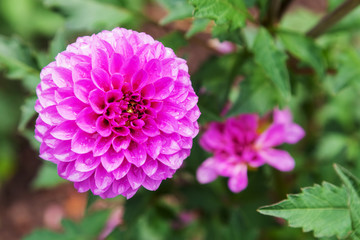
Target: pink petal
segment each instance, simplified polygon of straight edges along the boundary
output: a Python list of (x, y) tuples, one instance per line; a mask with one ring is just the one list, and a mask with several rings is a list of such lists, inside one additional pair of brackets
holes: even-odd
[(149, 75), (149, 79), (158, 79), (161, 75), (161, 64), (159, 60), (157, 59), (151, 59), (145, 66), (145, 70), (148, 74)]
[(89, 107), (85, 108), (77, 115), (76, 123), (79, 128), (84, 131), (88, 133), (94, 133), (96, 130), (96, 120), (98, 119), (98, 115)]
[(96, 113), (101, 114), (105, 111), (106, 106), (105, 99), (105, 95), (103, 91), (96, 89), (92, 91), (91, 91), (89, 95), (89, 101), (92, 108)]
[(152, 179), (157, 180), (162, 180), (167, 178), (171, 178), (174, 173), (177, 170), (171, 169), (165, 165), (160, 162), (159, 161), (158, 166), (156, 173), (151, 176)]
[(124, 150), (124, 154), (128, 162), (132, 163), (133, 164), (137, 167), (139, 167), (143, 165), (146, 160), (147, 156), (145, 149), (142, 145), (132, 141), (127, 149)]
[(121, 69), (121, 74), (123, 74), (125, 79), (126, 80), (130, 81), (131, 78), (139, 68), (139, 58), (136, 56), (132, 56), (128, 61), (125, 66)]
[(153, 191), (157, 190), (159, 187), (162, 181), (163, 180), (155, 180), (146, 176), (145, 180), (143, 181), (142, 186), (148, 190)]
[(184, 117), (187, 112), (185, 108), (182, 106), (168, 101), (164, 101), (163, 106), (164, 110), (165, 108), (166, 113), (172, 116), (176, 119), (180, 119)]
[(247, 169), (246, 165), (241, 165), (243, 164), (235, 166), (236, 170), (235, 171), (236, 174), (229, 178), (228, 184), (229, 188), (232, 192), (237, 193), (243, 190), (247, 187), (248, 183), (247, 173)]
[(168, 155), (173, 154), (177, 152), (181, 149), (176, 140), (171, 138), (172, 137), (162, 137), (162, 146), (161, 153), (164, 154)]
[(78, 131), (73, 138), (71, 142), (71, 151), (81, 154), (87, 153), (93, 150), (95, 145), (96, 139), (97, 141), (98, 135), (96, 134), (90, 134), (83, 131), (82, 130), (78, 130)]
[(118, 90), (111, 90), (107, 92), (106, 91), (105, 99), (107, 103), (112, 103), (121, 99), (123, 96), (122, 92)]
[(80, 79), (80, 80), (74, 83), (74, 93), (77, 98), (81, 101), (85, 103), (89, 103), (89, 100), (88, 100), (90, 92), (95, 88), (95, 86), (90, 79)]
[(179, 151), (178, 152), (171, 155), (160, 154), (157, 159), (163, 163), (164, 164), (168, 166), (172, 169), (176, 169), (180, 168), (182, 164), (184, 159), (190, 154), (190, 151), (188, 149), (184, 149)]
[(114, 178), (112, 174), (107, 172), (101, 165), (100, 165), (96, 168), (94, 178), (96, 187), (97, 187), (102, 190), (106, 189), (113, 183), (114, 179)]
[(75, 162), (75, 168), (77, 171), (84, 172), (88, 172), (93, 170), (99, 166), (100, 162), (100, 157), (92, 157), (94, 156), (90, 153), (86, 153), (88, 154), (83, 154), (79, 155)]
[(256, 148), (260, 149), (264, 149), (280, 145), (284, 143), (286, 139), (287, 136), (286, 127), (284, 124), (277, 124), (273, 123), (268, 129), (259, 136), (255, 144)]
[(77, 115), (87, 106), (75, 97), (69, 97), (60, 102), (57, 106), (58, 113), (64, 118), (68, 120), (76, 120)]
[(195, 137), (197, 134), (198, 130), (194, 127), (193, 122), (192, 122), (187, 118), (185, 117), (178, 121), (178, 130), (177, 132), (181, 135), (185, 137)]
[(91, 65), (88, 63), (80, 63), (76, 65), (72, 71), (72, 77), (74, 82), (76, 82), (82, 79), (90, 79), (91, 77), (90, 72), (91, 74)]
[(123, 77), (121, 76), (123, 75), (117, 74), (113, 74), (110, 79), (110, 80), (112, 84), (113, 89), (121, 89), (123, 85), (124, 81)]
[(118, 153), (111, 149), (108, 152), (101, 157), (101, 162), (103, 166), (107, 171), (107, 172), (111, 172), (118, 168), (122, 163), (124, 159), (124, 155), (122, 151), (118, 152)]
[(55, 92), (55, 100), (58, 104), (59, 103), (65, 99), (70, 97), (74, 97), (73, 88), (74, 87), (66, 87), (64, 88), (58, 88)]
[(295, 166), (295, 162), (288, 152), (282, 150), (274, 149), (270, 149), (263, 150), (259, 152), (259, 156), (268, 164), (277, 169), (281, 171), (291, 171)]
[(111, 129), (112, 129), (110, 122), (105, 118), (103, 116), (99, 116), (96, 122), (96, 129), (99, 134), (104, 137), (108, 137), (112, 133)]
[(112, 144), (115, 151), (118, 152), (122, 149), (127, 149), (130, 143), (131, 139), (129, 136), (118, 136), (114, 138)]
[(53, 154), (56, 159), (62, 162), (69, 162), (75, 160), (78, 156), (77, 154), (71, 151), (71, 141), (64, 141), (57, 145), (56, 147), (53, 151)]
[(175, 132), (179, 129), (178, 122), (175, 118), (168, 114), (163, 112), (159, 112), (156, 121), (157, 121), (157, 125), (160, 130), (166, 133), (171, 133)]
[(110, 90), (111, 89), (111, 85), (110, 78), (107, 72), (100, 68), (96, 68), (91, 70), (91, 78), (96, 87), (105, 92)]
[(119, 73), (123, 65), (124, 61), (123, 57), (119, 54), (117, 53), (113, 53), (110, 59), (109, 66), (109, 70), (110, 74), (112, 74)]
[(76, 171), (75, 167), (74, 166), (74, 162), (69, 162), (71, 163), (65, 162), (60, 162), (57, 167), (59, 176), (70, 181), (75, 182), (80, 182), (85, 180), (89, 178), (93, 173), (91, 172), (82, 172)]
[(141, 89), (141, 96), (146, 99), (151, 99), (155, 94), (155, 88), (153, 84), (149, 84), (145, 86)]
[(224, 125), (220, 123), (212, 122), (214, 123), (210, 123), (208, 130), (202, 135), (199, 142), (201, 147), (202, 147), (207, 151), (211, 152), (217, 150), (218, 148), (222, 148), (226, 146), (226, 142), (224, 138), (225, 135), (223, 133), (224, 129)]
[(120, 136), (125, 136), (129, 135), (130, 131), (128, 127), (115, 127), (113, 128), (112, 129), (115, 134), (116, 134)]
[(91, 55), (92, 65), (92, 69), (97, 68), (102, 69), (107, 71), (108, 69), (108, 57), (106, 53), (101, 49), (93, 47)]
[(146, 175), (141, 168), (140, 168), (133, 166), (132, 167), (128, 173), (127, 176), (127, 178), (132, 189), (136, 189), (139, 188), (145, 179)]
[(72, 76), (72, 72), (68, 69), (61, 67), (54, 67), (52, 73), (52, 78), (54, 82), (59, 88), (66, 87), (70, 87), (73, 85)]
[(125, 176), (124, 178), (118, 179), (113, 182), (113, 185), (112, 190), (120, 195), (121, 193), (123, 196), (124, 192), (126, 192), (130, 187), (130, 185), (127, 178)]
[(131, 80), (132, 89), (134, 90), (138, 90), (136, 89), (140, 88), (146, 84), (148, 80), (148, 74), (142, 69), (135, 73)]
[(133, 140), (138, 143), (140, 144), (144, 143), (148, 139), (147, 135), (145, 135), (141, 129), (130, 129), (130, 135), (132, 139)]
[(124, 159), (119, 167), (112, 171), (113, 176), (118, 180), (124, 177), (129, 171), (132, 165), (133, 164), (131, 164), (125, 159)]
[(54, 125), (58, 125), (65, 121), (65, 119), (59, 114), (56, 106), (54, 105), (53, 105), (42, 110), (39, 114), (41, 119), (47, 124), (54, 126)]
[(150, 177), (155, 173), (158, 167), (158, 161), (156, 160), (150, 159), (152, 158), (147, 158), (146, 162), (142, 165), (142, 168), (145, 174)]
[(273, 117), (273, 122), (276, 123), (283, 124), (287, 124), (292, 123), (292, 116), (291, 111), (287, 108), (283, 110), (275, 109), (274, 108)]
[(196, 175), (198, 181), (202, 184), (210, 183), (210, 182), (214, 181), (217, 177), (218, 176), (215, 169), (216, 169), (216, 162), (214, 158), (209, 158), (203, 162), (197, 170)]
[(160, 152), (162, 148), (162, 141), (160, 137), (158, 136), (150, 138), (149, 138), (147, 142), (146, 141), (146, 146), (145, 148), (147, 153), (151, 158), (156, 159), (160, 153)]
[(72, 139), (78, 129), (78, 127), (75, 122), (76, 121), (66, 121), (57, 126), (51, 131), (51, 135), (56, 138), (62, 140), (68, 140)]
[(43, 91), (38, 90), (38, 87), (37, 89), (37, 95), (40, 102), (43, 107), (45, 108), (56, 104), (54, 97), (56, 88), (50, 88)]
[(89, 178), (88, 178), (83, 181), (79, 182), (75, 182), (74, 184), (75, 190), (76, 188), (78, 192), (81, 193), (88, 192), (86, 191), (90, 190), (90, 182)]
[(150, 137), (153, 137), (159, 135), (160, 133), (155, 121), (151, 118), (148, 118), (144, 120), (145, 125), (142, 128), (143, 133)]
[(286, 134), (285, 142), (290, 144), (294, 144), (301, 140), (305, 135), (305, 131), (298, 125), (293, 123), (287, 125)]
[(110, 137), (98, 137), (98, 139), (96, 141), (95, 146), (93, 152), (94, 157), (100, 156), (106, 153), (109, 149), (111, 145), (113, 138), (113, 136), (108, 136)]
[(165, 78), (162, 78), (153, 83), (155, 87), (155, 94), (154, 99), (164, 99), (168, 97), (172, 91), (174, 87), (174, 81), (173, 79), (168, 77), (163, 77)]

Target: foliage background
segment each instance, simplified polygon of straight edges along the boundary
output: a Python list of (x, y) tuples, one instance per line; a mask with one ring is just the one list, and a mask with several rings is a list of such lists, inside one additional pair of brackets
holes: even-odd
[[(285, 221), (262, 215), (256, 211), (259, 207), (277, 202), (285, 198), (287, 193), (299, 193), (301, 188), (325, 181), (341, 186), (340, 181), (333, 168), (335, 162), (350, 170), (355, 176), (360, 176), (360, 150), (359, 146), (360, 106), (359, 98), (360, 84), (360, 7), (354, 8), (346, 17), (329, 28), (327, 32), (315, 38), (305, 37), (306, 33), (326, 14), (344, 2), (339, 0), (318, 1), (304, 0), (267, 1), (263, 0), (89, 0), (0, 0), (0, 213), (0, 239), (18, 239), (27, 235), (27, 239), (95, 239), (101, 232), (110, 212), (117, 211), (121, 224), (106, 239), (314, 239), (313, 233), (305, 233), (299, 228), (290, 228)], [(220, 178), (211, 184), (201, 185), (195, 179), (196, 168), (209, 156), (199, 146), (195, 138), (191, 156), (173, 178), (162, 183), (158, 191), (152, 192), (141, 190), (129, 202), (120, 197), (109, 201), (97, 200), (86, 209), (87, 195), (74, 192), (71, 185), (58, 178), (55, 165), (40, 160), (37, 156), (38, 144), (33, 137), (35, 88), (39, 81), (39, 71), (79, 36), (93, 34), (105, 29), (110, 30), (117, 26), (145, 31), (175, 50), (178, 55), (188, 60), (194, 88), (199, 95), (199, 104), (202, 114), (199, 122), (204, 126), (211, 121), (220, 121), (239, 113), (252, 112), (264, 115), (277, 106), (291, 108), (296, 122), (305, 128), (307, 135), (300, 143), (292, 146), (283, 146), (296, 160), (296, 169), (289, 173), (279, 172), (266, 166), (249, 173), (249, 185), (245, 191), (235, 195), (227, 189), (226, 180)], [(219, 45), (214, 39), (231, 41), (237, 49), (227, 54), (220, 52)], [(280, 2), (281, 6), (273, 15), (273, 7)], [(50, 230), (38, 230), (29, 235), (36, 228), (46, 228)], [(225, 114), (223, 108), (229, 108)]]

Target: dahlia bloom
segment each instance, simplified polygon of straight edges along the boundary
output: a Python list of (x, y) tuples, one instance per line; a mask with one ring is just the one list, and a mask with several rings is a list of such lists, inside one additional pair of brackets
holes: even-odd
[(55, 61), (44, 68), (40, 75), (41, 81), (37, 88), (38, 99), (34, 108), (40, 114), (36, 122), (35, 138), (41, 142), (40, 157), (57, 164), (58, 173), (61, 177), (73, 182), (76, 189), (80, 192), (90, 191), (104, 198), (109, 198), (121, 195), (131, 198), (141, 186), (149, 190), (156, 190), (164, 179), (171, 178), (175, 171), (182, 165), (183, 161), (190, 153), (193, 138), (199, 133), (197, 120), (200, 114), (197, 104), (198, 99), (191, 85), (186, 61), (177, 57), (171, 49), (167, 48), (147, 34), (119, 28), (110, 31), (104, 31), (92, 36), (79, 37), (75, 43), (69, 45), (65, 51), (58, 54)]
[(284, 143), (293, 144), (299, 141), (305, 134), (304, 130), (298, 125), (292, 122), (292, 117), (291, 113), (288, 109), (282, 110), (275, 109), (273, 115), (273, 121), (265, 131), (261, 132), (264, 128), (268, 124), (265, 119), (259, 119), (258, 115), (254, 114), (244, 114), (227, 119), (224, 123), (213, 122), (202, 136), (200, 140), (200, 144), (205, 150), (214, 154), (214, 155), (203, 162), (197, 171), (197, 178), (199, 182), (205, 184), (213, 181), (219, 176), (229, 177), (228, 185), (230, 190), (237, 193), (245, 189), (248, 183), (247, 174), (248, 167), (256, 168), (264, 164), (268, 164), (273, 167), (281, 171), (290, 171), (294, 168), (295, 162), (288, 152), (273, 148)]

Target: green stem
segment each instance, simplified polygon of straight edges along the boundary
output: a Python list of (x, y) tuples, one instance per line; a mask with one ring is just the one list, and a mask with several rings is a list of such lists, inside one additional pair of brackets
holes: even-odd
[(360, 0), (347, 0), (344, 2), (334, 10), (323, 17), (312, 29), (308, 31), (306, 35), (309, 37), (313, 38), (317, 38), (318, 37), (324, 33), (331, 27), (339, 21), (344, 17), (350, 12), (355, 9), (359, 4), (360, 6)]

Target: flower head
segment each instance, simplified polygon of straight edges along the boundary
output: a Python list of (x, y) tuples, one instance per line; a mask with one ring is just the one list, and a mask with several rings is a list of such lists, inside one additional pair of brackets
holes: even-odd
[(208, 129), (202, 136), (200, 140), (200, 145), (206, 150), (214, 154), (213, 156), (204, 161), (197, 171), (197, 178), (200, 183), (208, 183), (214, 180), (219, 176), (229, 177), (228, 185), (231, 191), (235, 192), (239, 192), (246, 188), (248, 183), (247, 176), (247, 171), (248, 167), (256, 168), (264, 164), (268, 164), (281, 171), (289, 171), (293, 169), (295, 164), (294, 160), (287, 151), (273, 148), (284, 143), (294, 144), (304, 137), (305, 133), (303, 129), (298, 125), (292, 122), (292, 117), (291, 113), (288, 109), (282, 110), (274, 109), (273, 122), (265, 131), (260, 132), (266, 122), (255, 114), (244, 114), (227, 119), (225, 123), (211, 123)]
[(171, 49), (165, 47), (147, 34), (119, 28), (109, 31), (103, 31), (96, 35), (80, 37), (63, 52), (59, 53), (55, 60), (41, 71), (41, 81), (37, 88), (38, 99), (35, 108), (39, 115), (36, 123), (35, 138), (41, 142), (40, 157), (57, 164), (59, 176), (72, 181), (80, 193), (90, 189), (93, 193), (104, 198), (123, 195), (130, 199), (141, 186), (151, 190), (156, 190), (164, 179), (171, 177), (190, 153), (193, 138), (199, 133), (197, 120), (200, 114), (197, 104), (197, 97), (191, 85), (186, 61), (176, 56)]

